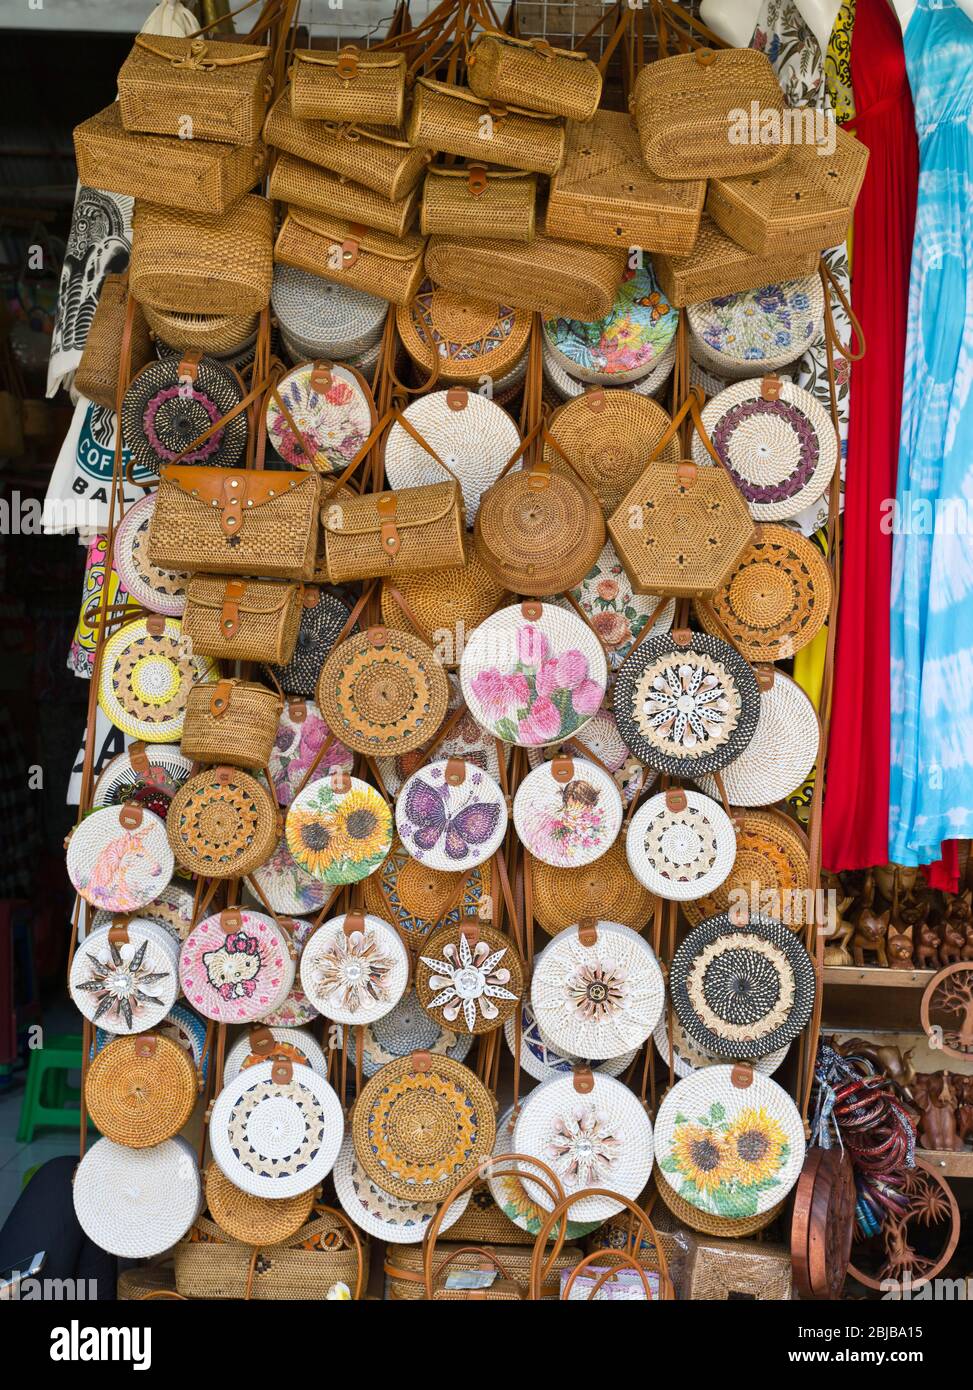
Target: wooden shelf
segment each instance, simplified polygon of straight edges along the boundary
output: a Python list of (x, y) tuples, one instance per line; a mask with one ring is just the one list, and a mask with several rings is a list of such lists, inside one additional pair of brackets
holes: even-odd
[(877, 966), (825, 966), (823, 970), (823, 981), (826, 986), (865, 986), (892, 989), (924, 989), (937, 972), (930, 970), (908, 970)]
[(935, 1151), (918, 1148), (916, 1151), (917, 1157), (923, 1160), (947, 1177), (973, 1179), (973, 1150), (969, 1149), (958, 1151)]

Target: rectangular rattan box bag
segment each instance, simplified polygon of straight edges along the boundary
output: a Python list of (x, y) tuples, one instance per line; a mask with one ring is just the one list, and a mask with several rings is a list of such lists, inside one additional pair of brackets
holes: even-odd
[(477, 161), (489, 159), (490, 163), (524, 171), (552, 175), (562, 166), (565, 141), (564, 124), (561, 118), (482, 99), (468, 89), (420, 77), (415, 84), (413, 103), (407, 125), (407, 136), (413, 147), (431, 149)]
[(281, 665), (289, 662), (295, 650), (302, 609), (302, 586), (298, 584), (199, 574), (192, 576), (187, 585), (185, 609), (182, 620), (183, 630), (196, 652), (226, 660), (258, 661)]
[(425, 239), (411, 235), (398, 237), (332, 216), (311, 212), (301, 208), (289, 207), (274, 249), (275, 260), (402, 305), (413, 301), (422, 281)]
[(181, 746), (186, 756), (206, 764), (226, 764), (247, 768), (265, 768), (269, 763), (284, 701), (273, 691), (257, 683), (232, 679), (223, 679), (213, 683), (199, 683), (190, 688), (187, 699)]
[(331, 500), (325, 499), (321, 510), (327, 578), (333, 584), (461, 567), (465, 562), (464, 545), (465, 526), (462, 493), (457, 480), (447, 481), (363, 496), (349, 492)]
[(201, 140), (184, 140), (124, 130), (118, 102), (114, 103), (74, 128), (74, 142), (79, 178), (88, 186), (186, 210), (218, 215), (228, 210), (262, 178), (266, 162), (266, 147), (258, 139), (246, 145), (230, 145)]
[(476, 95), (494, 101), (507, 102), (540, 112), (582, 121), (590, 119), (598, 107), (602, 89), (602, 76), (597, 66), (584, 52), (553, 47), (543, 38), (522, 39), (499, 33), (486, 33), (477, 38), (467, 60), (469, 84)]
[(192, 38), (139, 34), (117, 77), (122, 121), (126, 130), (248, 146), (259, 138), (271, 87), (270, 50), (263, 46), (215, 40), (198, 36)]
[(353, 45), (346, 45), (338, 51), (296, 50), (290, 72), (292, 113), (296, 118), (359, 122), (371, 125), (401, 126), (404, 115), (407, 65), (405, 54), (361, 49)]
[(273, 206), (267, 199), (249, 193), (223, 215), (189, 212), (139, 201), (135, 208), (129, 276), (132, 292), (140, 302), (156, 310), (202, 315), (255, 314), (268, 305), (273, 274)]
[(661, 253), (653, 256), (653, 264), (660, 287), (672, 306), (681, 307), (783, 281), (802, 278), (816, 271), (819, 259), (817, 251), (780, 251), (759, 255), (744, 250), (704, 215), (693, 251), (684, 257)]
[(402, 198), (395, 201), (361, 184), (287, 153), (281, 153), (276, 160), (269, 183), (269, 196), (274, 200), (326, 216), (337, 217), (397, 236), (403, 236), (414, 222), (419, 199), (418, 187)]
[(463, 237), (487, 237), (524, 242), (531, 240), (535, 231), (535, 210), (537, 194), (537, 175), (489, 168), (482, 165), (470, 165), (465, 168), (432, 167), (428, 170), (423, 188), (420, 230), (425, 235), (433, 234)]
[(432, 281), (455, 293), (504, 303), (514, 307), (539, 311), (549, 316), (562, 316), (592, 323), (606, 316), (612, 308), (626, 266), (626, 251), (597, 247), (537, 235), (527, 244), (493, 239), (431, 237), (426, 250), (425, 268)]
[(648, 252), (664, 251), (674, 255), (686, 255), (692, 250), (699, 228), (706, 187), (705, 180), (662, 180), (649, 173), (642, 160), (637, 132), (629, 114), (600, 110), (590, 122), (568, 122), (564, 165), (551, 181), (545, 229), (548, 236), (607, 246), (639, 247)]

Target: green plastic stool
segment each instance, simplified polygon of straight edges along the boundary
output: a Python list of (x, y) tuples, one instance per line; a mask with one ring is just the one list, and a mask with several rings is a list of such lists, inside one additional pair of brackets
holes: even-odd
[(37, 1128), (74, 1128), (80, 1125), (80, 1088), (68, 1085), (68, 1073), (82, 1070), (82, 1037), (78, 1035), (61, 1035), (46, 1039), (41, 1047), (31, 1050), (25, 1089), (22, 1101), (17, 1136), (17, 1142), (30, 1143)]

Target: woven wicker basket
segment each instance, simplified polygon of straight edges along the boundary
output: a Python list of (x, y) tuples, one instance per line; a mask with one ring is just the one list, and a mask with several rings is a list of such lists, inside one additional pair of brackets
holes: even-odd
[(185, 754), (202, 763), (262, 768), (268, 764), (283, 704), (276, 693), (256, 683), (237, 680), (222, 680), (211, 686), (195, 685), (189, 693), (181, 745)]
[(257, 1197), (234, 1186), (214, 1162), (209, 1164), (204, 1176), (206, 1202), (212, 1219), (230, 1239), (252, 1246), (273, 1245), (289, 1241), (310, 1219), (315, 1202), (314, 1189), (294, 1197), (273, 1199)]
[(798, 280), (774, 284), (689, 306), (686, 314), (690, 353), (695, 361), (724, 381), (744, 379), (786, 367), (819, 341), (824, 331), (824, 292), (819, 274), (813, 274)]
[(415, 188), (431, 158), (428, 149), (412, 147), (402, 131), (392, 127), (370, 128), (353, 124), (298, 120), (291, 113), (289, 91), (285, 90), (269, 112), (263, 136), (268, 144), (361, 184), (392, 200), (404, 198)]
[(757, 255), (823, 250), (844, 242), (869, 159), (868, 148), (831, 121), (829, 132), (836, 140), (832, 155), (813, 142), (791, 143), (782, 162), (769, 172), (747, 178), (710, 179), (705, 211), (730, 238)]
[[(448, 667), (458, 667), (465, 637), (510, 598), (503, 585), (493, 578), (477, 556), (469, 535), (464, 538), (464, 565), (460, 568), (403, 576), (383, 582), (381, 604), (382, 620), (388, 627), (402, 627), (427, 641), (432, 641), (443, 664)], [(421, 626), (417, 630), (397, 601), (393, 589), (401, 595)]]
[[(425, 1300), (423, 1265), (425, 1252), (422, 1246), (389, 1244), (386, 1249), (384, 1270), (387, 1277), (387, 1297), (392, 1300)], [(532, 1247), (527, 1245), (503, 1244), (496, 1242), (495, 1253), (524, 1297), (529, 1290)], [(542, 1299), (558, 1300), (561, 1272), (573, 1268), (582, 1257), (580, 1248), (566, 1245), (555, 1261), (542, 1291)], [(449, 1270), (478, 1269), (490, 1264), (477, 1249), (456, 1256)], [(461, 1241), (438, 1242), (434, 1256), (434, 1268), (451, 1254), (462, 1249)], [(453, 1227), (449, 1235), (456, 1235)], [(517, 1229), (507, 1222), (512, 1231)], [(457, 1298), (464, 1295), (456, 1291)]]
[[(671, 418), (663, 408), (650, 398), (617, 388), (591, 391), (562, 406), (551, 418), (548, 430), (550, 437), (593, 493), (606, 512), (614, 510), (640, 477), (648, 459), (671, 425)], [(663, 450), (661, 461), (674, 466), (679, 457), (679, 442), (673, 438)], [(564, 471), (568, 468), (553, 445), (545, 445), (545, 454), (554, 469)]]
[(432, 167), (427, 173), (423, 187), (420, 228), (423, 235), (431, 234), (462, 237), (485, 237), (522, 242), (530, 241), (534, 235), (537, 188), (537, 175), (499, 170), (472, 165), (467, 168)]
[(575, 121), (587, 121), (595, 115), (602, 93), (602, 76), (597, 66), (583, 51), (554, 48), (543, 38), (520, 39), (507, 34), (487, 33), (478, 38), (467, 59), (468, 79), (475, 94), (496, 103), (509, 103)]
[(326, 217), (289, 206), (274, 249), (274, 256), (279, 262), (308, 271), (398, 304), (407, 304), (417, 292), (423, 276), (424, 239), (410, 235), (396, 237), (384, 232), (370, 230), (335, 217)]
[(623, 838), (615, 843), (596, 862), (573, 869), (555, 868), (536, 860), (531, 860), (534, 921), (549, 935), (553, 936), (585, 918), (600, 918), (619, 923), (641, 933), (653, 916), (653, 898), (642, 886), (629, 867)]
[(395, 311), (399, 336), (408, 354), (424, 373), (429, 374), (438, 358), (439, 377), (445, 383), (477, 385), (486, 377), (492, 379), (494, 397), (510, 383), (509, 379), (522, 362), (526, 371), (525, 354), (531, 323), (530, 314), (492, 300), (481, 300), (451, 293), (426, 278), (412, 303)]
[(74, 144), (79, 177), (85, 185), (183, 210), (218, 215), (225, 213), (262, 178), (266, 164), (267, 148), (258, 141), (241, 145), (230, 145), (197, 139), (176, 140), (162, 135), (141, 134), (123, 129), (118, 102), (112, 104), (74, 129)]
[(289, 154), (281, 154), (276, 161), (271, 175), (268, 192), (270, 198), (332, 218), (339, 218), (400, 237), (404, 236), (414, 221), (418, 198), (418, 188), (402, 198), (394, 201), (367, 187)]
[(568, 468), (556, 473), (519, 470), (505, 475), (484, 494), (475, 521), (474, 542), (479, 560), (495, 580), (514, 593), (546, 598), (579, 584), (597, 559), (605, 542), (605, 523), (598, 500), (583, 480)]
[(433, 652), (419, 637), (393, 629), (375, 629), (347, 638), (324, 660), (317, 684), (317, 701), (329, 727), (347, 747), (372, 756), (395, 756), (415, 750), (432, 738), (445, 716), (449, 694), (448, 678)]
[[(463, 565), (465, 532), (461, 489), (456, 481), (447, 481), (404, 490), (359, 496), (351, 493), (323, 506), (321, 522), (324, 533), (327, 579), (336, 585), (363, 578), (390, 577), (441, 569), (447, 570)], [(386, 547), (384, 526), (394, 526), (400, 545), (393, 551)]]
[(750, 113), (754, 102), (764, 117), (767, 113), (783, 115), (783, 91), (767, 56), (753, 48), (715, 50), (702, 49), (647, 64), (636, 79), (633, 105), (646, 166), (660, 178), (694, 179), (753, 174), (771, 168), (782, 160), (787, 150), (783, 144), (734, 141), (734, 119), (738, 112)]
[[(114, 410), (117, 403), (121, 343), (126, 315), (128, 292), (128, 275), (107, 275), (104, 279), (74, 380), (75, 387), (82, 396), (108, 409)], [(131, 329), (131, 374), (136, 374), (153, 358), (152, 346), (145, 314), (140, 306), (136, 304)], [(97, 188), (105, 185), (93, 184)]]
[(492, 1196), (488, 1185), (485, 1181), (472, 1187), (468, 1204), (459, 1219), (449, 1227), (451, 1237), (456, 1244), (532, 1246), (535, 1237), (529, 1232), (516, 1224), (504, 1213)]
[(244, 146), (258, 140), (271, 83), (269, 48), (246, 44), (225, 42), (199, 36), (189, 38), (140, 34), (119, 72), (118, 85), (122, 121), (126, 129), (185, 139), (215, 141)]
[(146, 306), (144, 312), (148, 326), (157, 339), (177, 350), (198, 349), (204, 353), (219, 357), (230, 357), (253, 342), (257, 329), (257, 316), (252, 314), (234, 315), (202, 315), (161, 310)]
[(268, 305), (272, 278), (273, 206), (266, 198), (249, 194), (222, 215), (192, 213), (139, 201), (134, 218), (130, 275), (131, 288), (137, 299), (153, 308), (191, 314), (240, 315), (257, 313)]
[(138, 1266), (121, 1271), (118, 1277), (115, 1296), (117, 1301), (129, 1301), (168, 1297), (176, 1298), (181, 1297), (176, 1291), (174, 1269), (171, 1263), (163, 1263)]
[(273, 1300), (324, 1300), (335, 1283), (343, 1283), (353, 1292), (367, 1281), (369, 1247), (354, 1239), (344, 1218), (326, 1209), (303, 1225), (291, 1238), (279, 1244), (261, 1247), (254, 1262), (254, 1246), (229, 1239), (219, 1227), (204, 1218), (198, 1218), (189, 1239), (180, 1242), (175, 1249), (175, 1275), (177, 1290), (188, 1298)]
[(622, 112), (598, 111), (589, 123), (568, 123), (564, 164), (551, 181), (544, 228), (547, 236), (606, 246), (640, 247), (644, 250), (682, 256), (691, 253), (699, 228), (706, 186), (703, 180), (677, 182), (653, 177), (643, 165), (636, 128), (630, 116)]
[(187, 1123), (197, 1100), (198, 1086), (196, 1071), (186, 1051), (177, 1043), (165, 1037), (142, 1033), (135, 1036), (117, 1038), (97, 1053), (90, 1065), (85, 1080), (85, 1101), (92, 1120), (102, 1135), (120, 1144), (139, 1149), (158, 1144), (172, 1137)]
[(169, 842), (178, 863), (192, 872), (218, 878), (236, 878), (250, 872), (269, 858), (279, 837), (274, 802), (266, 788), (249, 774), (224, 767), (198, 774), (190, 779), (171, 802), (166, 822)]
[(292, 114), (298, 119), (364, 123), (368, 125), (401, 125), (404, 114), (407, 65), (406, 54), (362, 49), (350, 44), (335, 52), (300, 49), (294, 52), (291, 73), (290, 101)]
[(465, 89), (428, 78), (419, 78), (416, 83), (413, 103), (406, 127), (408, 140), (415, 148), (432, 149), (479, 162), (487, 151), (493, 164), (523, 171), (552, 175), (560, 168), (564, 157), (565, 139), (563, 122), (556, 117), (535, 113), (519, 107), (501, 108)]
[(425, 270), (433, 281), (458, 294), (482, 298), (494, 296), (515, 307), (540, 311), (547, 316), (561, 315), (589, 322), (604, 317), (613, 306), (626, 264), (625, 253), (537, 236), (527, 244), (488, 239), (430, 237), (425, 254)]
[(160, 1255), (184, 1238), (199, 1211), (202, 1185), (193, 1148), (184, 1140), (177, 1137), (143, 1149), (132, 1149), (103, 1138), (91, 1145), (73, 1174), (73, 1197), (75, 1213), (83, 1232), (94, 1244), (111, 1254), (134, 1259), (145, 1259)]
[(777, 251), (758, 256), (746, 251), (720, 230), (712, 220), (705, 216), (701, 220), (699, 233), (691, 254), (684, 256), (660, 254), (654, 258), (654, 267), (661, 287), (672, 306), (681, 307), (809, 275), (817, 271), (818, 253), (811, 251)]
[(183, 630), (195, 651), (227, 660), (255, 661), (284, 664), (290, 661), (294, 653), (302, 615), (302, 587), (297, 584), (238, 580), (195, 574), (187, 585)]

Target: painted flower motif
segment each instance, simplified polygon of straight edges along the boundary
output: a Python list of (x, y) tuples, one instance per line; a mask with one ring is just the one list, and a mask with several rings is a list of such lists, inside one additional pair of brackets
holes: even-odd
[(364, 791), (353, 790), (341, 800), (335, 818), (335, 833), (339, 838), (343, 851), (352, 862), (358, 863), (386, 851), (391, 837), (391, 814), (386, 806), (370, 790)]
[(288, 836), (296, 840), (301, 862), (307, 871), (317, 877), (322, 877), (333, 861), (341, 857), (341, 842), (339, 837), (337, 816), (335, 812), (316, 811), (303, 811), (292, 809), (288, 816)]
[(472, 689), (490, 717), (494, 719), (502, 718), (518, 707), (528, 704), (530, 696), (529, 686), (525, 677), (521, 673), (504, 674), (495, 668), (488, 668), (477, 675), (472, 682)]
[(594, 1104), (589, 1104), (564, 1116), (554, 1118), (543, 1152), (559, 1175), (572, 1190), (582, 1187), (597, 1186), (609, 1178), (622, 1147), (622, 1138), (613, 1129), (609, 1120)]
[(613, 648), (632, 641), (632, 626), (623, 614), (616, 612), (606, 611), (594, 614), (592, 620), (595, 630), (606, 645)]
[(147, 1004), (162, 1006), (164, 1001), (151, 991), (152, 987), (169, 978), (168, 972), (154, 972), (146, 968), (145, 959), (148, 943), (144, 940), (126, 964), (118, 946), (109, 940), (109, 959), (105, 961), (86, 951), (86, 956), (91, 966), (89, 979), (76, 985), (79, 990), (94, 994), (97, 1004), (93, 1021), (112, 1016), (123, 1019), (128, 1029), (132, 1030), (134, 1017), (141, 1012), (140, 1005)]
[(520, 742), (529, 745), (541, 745), (554, 741), (558, 736), (561, 725), (561, 716), (551, 700), (542, 697), (535, 700), (527, 716), (519, 721), (518, 734)]
[(749, 1108), (740, 1113), (727, 1129), (725, 1138), (730, 1162), (737, 1181), (747, 1186), (773, 1179), (781, 1166), (789, 1149), (786, 1133), (777, 1121), (762, 1108)]
[(617, 598), (619, 591), (619, 585), (616, 580), (609, 578), (601, 578), (596, 585), (596, 593), (599, 599), (606, 603), (611, 603)]
[(440, 991), (428, 1004), (429, 1009), (442, 1008), (444, 1020), (454, 1023), (462, 1012), (467, 1029), (472, 1032), (477, 1018), (477, 1009), (485, 1020), (497, 1019), (499, 1012), (492, 999), (516, 1001), (517, 996), (506, 987), (511, 978), (510, 970), (498, 967), (508, 947), (491, 952), (486, 942), (479, 940), (472, 949), (466, 936), (461, 933), (457, 943), (450, 942), (443, 949), (444, 960), (421, 956), (421, 961), (433, 972), (428, 983), (431, 989)]
[(496, 666), (487, 666), (470, 680), (470, 692), (476, 718), (504, 741), (527, 746), (539, 746), (560, 741), (570, 736), (600, 707), (604, 689), (591, 675), (588, 658), (578, 647), (554, 654), (549, 641), (536, 626), (528, 624), (517, 628), (514, 637), (513, 670), (505, 671)]
[(312, 980), (317, 999), (325, 1003), (333, 1000), (343, 1013), (356, 1014), (371, 1003), (386, 1003), (389, 998), (387, 983), (395, 961), (383, 953), (373, 931), (354, 931), (348, 935), (340, 930), (327, 947), (315, 952), (310, 963)]
[(716, 1128), (687, 1122), (677, 1128), (672, 1148), (672, 1159), (679, 1173), (701, 1193), (712, 1193), (731, 1178), (730, 1158), (723, 1135)]
[(643, 713), (648, 719), (650, 727), (676, 745), (690, 749), (723, 729), (730, 711), (730, 703), (719, 677), (700, 664), (682, 663), (677, 666), (668, 666), (651, 680), (651, 693), (643, 700)]
[(539, 666), (550, 656), (550, 644), (547, 638), (539, 629), (532, 625), (528, 625), (518, 629), (516, 636), (516, 647), (519, 660), (526, 666)]
[(582, 965), (567, 982), (566, 988), (569, 1004), (586, 1022), (601, 1023), (611, 1018), (625, 1006), (629, 991), (627, 972), (610, 960)]

